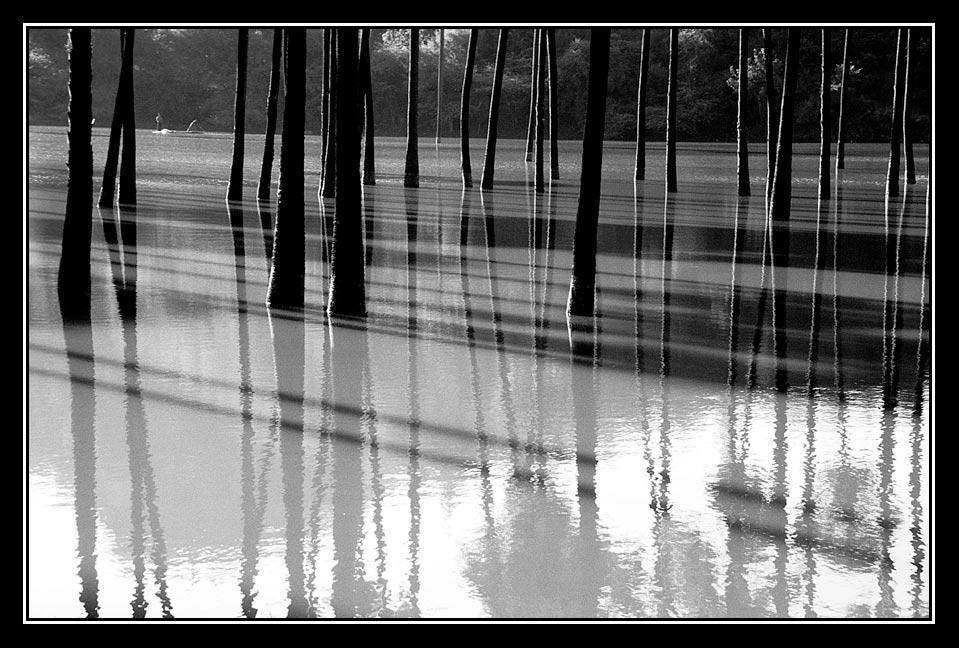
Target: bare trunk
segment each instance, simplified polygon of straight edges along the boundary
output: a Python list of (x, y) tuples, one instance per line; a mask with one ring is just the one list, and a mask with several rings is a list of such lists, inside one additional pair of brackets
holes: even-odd
[(548, 59), (549, 107), (550, 157), (551, 169), (551, 179), (560, 179), (559, 166), (558, 139), (558, 87), (559, 83), (558, 74), (558, 68), (555, 38), (555, 29), (551, 28), (546, 30)]
[(469, 144), (470, 136), (469, 120), (470, 106), (470, 97), (479, 29), (471, 29), (468, 45), (461, 99), (460, 126), (461, 144), (461, 164), (464, 187), (473, 187)]
[(442, 99), (442, 81), (444, 58), (445, 36), (445, 30), (440, 28), (439, 33), (440, 42), (439, 43), (439, 52), (437, 66), (436, 121), (436, 130), (435, 141), (437, 145), (441, 142), (441, 127)]
[(502, 85), (508, 39), (508, 29), (500, 29), (490, 106), (490, 111), (484, 167), (481, 183), (481, 188), (488, 191), (494, 187), (495, 161), (499, 107), (502, 91)]
[(231, 201), (241, 201), (243, 194), (243, 181), (245, 122), (246, 81), (247, 73), (248, 28), (239, 28), (238, 33), (237, 64), (234, 123), (233, 154), (227, 199)]
[(890, 139), (890, 151), (887, 178), (887, 194), (891, 197), (897, 197), (899, 193), (900, 160), (901, 152), (901, 141), (903, 130), (903, 118), (905, 75), (906, 29), (900, 29), (898, 37), (893, 94), (893, 102), (892, 125)]
[(746, 130), (746, 110), (748, 94), (748, 29), (740, 29), (739, 40), (738, 98), (737, 105), (737, 161), (738, 195), (743, 196), (750, 196), (748, 137)]
[(844, 148), (846, 135), (844, 127), (847, 90), (847, 86), (849, 79), (849, 63), (848, 58), (850, 30), (847, 28), (845, 31), (843, 51), (843, 57), (839, 105), (837, 137), (837, 160), (836, 165), (838, 169), (844, 169)]
[(282, 28), (274, 28), (270, 80), (267, 105), (267, 122), (264, 140), (264, 149), (260, 176), (257, 191), (257, 198), (266, 199), (270, 198), (274, 150), (274, 143), (277, 119), (278, 103), (280, 80), (280, 65), (282, 57)]
[(136, 151), (134, 85), (133, 78), (134, 28), (128, 28), (126, 32), (124, 54), (128, 76), (121, 109), (123, 122), (122, 129), (123, 134), (121, 152), (119, 179), (118, 203), (124, 205), (135, 205), (137, 201), (136, 180)]
[(336, 168), (335, 164), (337, 143), (336, 139), (338, 114), (335, 108), (338, 97), (338, 67), (337, 63), (338, 51), (338, 29), (330, 29), (330, 59), (328, 104), (330, 115), (327, 122), (327, 140), (324, 158), (324, 170), (321, 193), (324, 198), (335, 198), (336, 180)]
[(528, 126), (526, 154), (525, 160), (528, 162), (532, 161), (533, 157), (535, 133), (535, 120), (537, 79), (539, 67), (539, 40), (540, 34), (539, 30), (533, 29), (532, 35), (531, 70), (530, 99), (530, 108)]
[(111, 129), (98, 204), (101, 207), (113, 207), (115, 196), (123, 122), (126, 88), (129, 73), (132, 72), (132, 55), (130, 59), (130, 70), (127, 69), (126, 40), (127, 28), (120, 28), (121, 68), (111, 124)]
[(536, 89), (536, 129), (535, 152), (535, 191), (540, 192), (545, 192), (544, 148), (546, 97), (545, 87), (546, 69), (546, 39), (541, 28), (537, 39), (539, 50), (537, 56), (538, 64)]
[(677, 192), (676, 148), (676, 127), (677, 122), (676, 118), (678, 53), (678, 29), (672, 27), (670, 34), (667, 110), (666, 149), (666, 192)]
[(419, 47), (419, 29), (410, 29), (410, 38), (408, 100), (407, 131), (407, 145), (405, 169), (404, 186), (415, 188), (419, 186), (418, 141), (418, 73)]
[(912, 101), (910, 96), (913, 74), (913, 60), (915, 56), (915, 42), (912, 29), (907, 29), (906, 65), (905, 70), (905, 83), (903, 95), (903, 142), (906, 164), (906, 184), (916, 184), (915, 163), (913, 149), (913, 132), (911, 115), (912, 109)]
[(646, 131), (646, 113), (648, 74), (651, 33), (649, 29), (643, 30), (638, 87), (637, 114), (637, 135), (635, 172), (634, 179), (639, 180), (645, 179)]
[(832, 68), (831, 45), (831, 30), (825, 27), (821, 30), (822, 40), (822, 55), (821, 86), (820, 101), (821, 105), (820, 120), (821, 141), (820, 154), (819, 181), (820, 199), (829, 199), (831, 190), (830, 185), (831, 131), (831, 92), (830, 88)]
[(362, 77), (362, 94), (365, 107), (365, 141), (363, 185), (375, 185), (375, 150), (374, 121), (371, 67), (371, 58), (369, 41), (370, 35), (370, 29), (362, 29), (360, 73)]
[(772, 41), (771, 29), (763, 28), (763, 34), (765, 69), (765, 77), (767, 112), (767, 171), (766, 192), (767, 202), (772, 192), (776, 161), (777, 137), (779, 126), (779, 118), (776, 108), (777, 104), (773, 65), (774, 55)]

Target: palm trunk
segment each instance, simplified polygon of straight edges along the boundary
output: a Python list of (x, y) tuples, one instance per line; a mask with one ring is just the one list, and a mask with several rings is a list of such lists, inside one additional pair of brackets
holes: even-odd
[(121, 67), (111, 124), (111, 129), (98, 204), (101, 207), (113, 207), (115, 196), (123, 122), (126, 87), (128, 76), (132, 71), (132, 56), (129, 57), (129, 71), (126, 49), (126, 38), (127, 28), (120, 28)]
[(414, 188), (419, 187), (418, 140), (418, 71), (419, 49), (419, 29), (410, 29), (410, 38), (408, 97), (407, 134), (407, 145), (405, 169), (404, 186)]
[(849, 63), (848, 58), (850, 29), (845, 30), (843, 53), (843, 57), (839, 105), (837, 139), (837, 160), (836, 165), (838, 169), (844, 169), (844, 149), (846, 133), (844, 128), (845, 122), (845, 114), (847, 90), (847, 86), (849, 79)]
[(887, 176), (887, 193), (889, 197), (897, 197), (899, 193), (900, 160), (901, 152), (901, 140), (903, 132), (903, 118), (905, 75), (906, 29), (899, 29), (897, 48), (893, 95), (893, 104), (892, 125), (890, 139), (890, 151)]
[(913, 131), (911, 115), (912, 109), (912, 101), (910, 96), (913, 76), (913, 61), (915, 57), (915, 42), (912, 29), (907, 29), (906, 65), (905, 72), (905, 83), (903, 97), (903, 145), (905, 153), (906, 167), (906, 184), (915, 184), (916, 180), (914, 154), (913, 149)]
[(820, 120), (821, 141), (820, 156), (819, 179), (820, 199), (828, 200), (831, 192), (830, 185), (831, 128), (831, 92), (830, 88), (832, 68), (831, 45), (831, 30), (825, 27), (821, 30), (822, 40), (822, 55), (821, 86), (820, 101), (821, 105)]
[(280, 80), (280, 66), (282, 55), (282, 41), (283, 37), (281, 28), (274, 28), (270, 80), (267, 105), (267, 121), (264, 144), (264, 149), (260, 175), (257, 191), (257, 198), (266, 200), (270, 197), (273, 162), (274, 158), (274, 142), (276, 129)]
[(560, 178), (559, 167), (558, 138), (558, 83), (558, 66), (556, 52), (555, 29), (549, 27), (546, 31), (548, 56), (549, 90), (549, 117), (551, 178), (555, 180)]
[(538, 48), (537, 56), (538, 66), (536, 77), (535, 98), (536, 135), (535, 144), (535, 190), (540, 193), (545, 191), (544, 152), (545, 119), (546, 101), (545, 83), (546, 73), (546, 39), (542, 29), (539, 29), (537, 38)]
[(237, 64), (235, 100), (233, 151), (231, 170), (227, 198), (231, 201), (242, 201), (243, 187), (244, 144), (245, 134), (245, 112), (248, 36), (249, 28), (239, 28), (238, 33)]
[(369, 41), (370, 35), (370, 29), (363, 29), (361, 38), (360, 65), (360, 73), (362, 77), (362, 95), (365, 108), (365, 143), (363, 185), (376, 185), (374, 121), (372, 86), (371, 58)]
[(335, 198), (336, 178), (336, 168), (335, 164), (337, 143), (336, 139), (338, 114), (335, 109), (338, 92), (338, 66), (337, 62), (338, 52), (338, 41), (339, 33), (337, 29), (330, 29), (330, 58), (328, 107), (330, 114), (327, 124), (327, 139), (323, 165), (324, 169), (321, 192), (324, 198)]
[(667, 108), (666, 149), (666, 192), (677, 192), (676, 148), (676, 110), (678, 58), (678, 29), (672, 27), (670, 34)]
[(739, 71), (737, 114), (737, 161), (738, 195), (743, 196), (750, 196), (748, 138), (746, 130), (746, 111), (748, 92), (748, 29), (740, 29), (739, 40)]
[(438, 144), (441, 142), (441, 124), (442, 102), (442, 78), (444, 59), (445, 33), (445, 29), (439, 29), (439, 52), (437, 66), (437, 81), (436, 104), (436, 128), (435, 143)]
[(531, 70), (530, 99), (530, 108), (528, 126), (526, 154), (525, 160), (528, 162), (532, 161), (534, 148), (535, 128), (536, 97), (537, 81), (539, 66), (539, 30), (533, 29), (532, 35)]
[(461, 151), (461, 164), (464, 187), (473, 187), (469, 145), (470, 135), (469, 123), (470, 103), (470, 95), (478, 41), (479, 29), (471, 29), (468, 45), (467, 56), (462, 89), (460, 119)]
[(763, 28), (763, 34), (765, 69), (765, 77), (767, 112), (767, 169), (766, 192), (767, 202), (772, 192), (776, 163), (777, 135), (779, 128), (779, 120), (776, 108), (777, 104), (773, 65), (773, 51), (771, 29)]
[(280, 169), (277, 197), (277, 212), (274, 225), (273, 256), (267, 296), (267, 305), (271, 307), (296, 310), (302, 309), (304, 304), (305, 270), (304, 170), (306, 37), (306, 28), (284, 28), (284, 65), (285, 91), (281, 140)]
[(495, 159), (500, 100), (501, 100), (503, 76), (505, 65), (505, 59), (508, 41), (508, 29), (500, 29), (490, 106), (490, 110), (484, 166), (481, 184), (481, 188), (485, 190), (491, 190), (494, 184), (495, 166)]
[(136, 150), (134, 89), (133, 78), (134, 28), (128, 28), (125, 39), (124, 55), (127, 60), (126, 64), (128, 77), (123, 100), (122, 113), (123, 122), (122, 129), (123, 134), (121, 152), (119, 179), (118, 203), (125, 205), (135, 205), (137, 201), (136, 180)]
[(92, 213), (93, 161), (91, 136), (92, 102), (92, 57), (91, 30), (74, 28), (68, 31), (69, 76), (68, 141), (69, 145), (68, 158), (69, 175), (57, 285), (62, 317), (66, 320), (77, 319), (89, 320), (90, 310)]
[(323, 31), (323, 65), (321, 143), (321, 187), (325, 180), (326, 166), (326, 159), (329, 131), (329, 120), (331, 108), (330, 88), (331, 84), (330, 79), (331, 67), (330, 62), (332, 46), (332, 34), (333, 30), (326, 27)]
[(358, 100), (362, 96), (358, 79), (358, 30), (354, 28), (338, 28), (337, 40), (336, 146), (336, 198), (328, 309), (329, 314), (363, 318), (366, 314), (362, 229), (361, 190), (359, 166), (360, 152), (360, 138)]
[(594, 311), (597, 238), (602, 170), (603, 144), (609, 60), (610, 29), (606, 28), (591, 29), (590, 46), (590, 64), (586, 120), (584, 131), (580, 193), (575, 225), (572, 273), (567, 309), (567, 316), (592, 316)]
[(643, 29), (638, 87), (637, 116), (637, 134), (635, 172), (634, 180), (645, 180), (646, 131), (646, 111), (648, 75), (651, 34), (650, 29)]

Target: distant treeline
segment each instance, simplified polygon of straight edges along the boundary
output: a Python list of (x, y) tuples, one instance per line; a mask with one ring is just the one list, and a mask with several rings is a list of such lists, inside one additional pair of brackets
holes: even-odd
[[(206, 131), (232, 131), (233, 125), (237, 29), (140, 29), (135, 40), (135, 94), (137, 127), (152, 128), (159, 112), (166, 128), (185, 129), (194, 119)], [(730, 82), (738, 55), (738, 28), (681, 29), (679, 55), (678, 138), (687, 141), (736, 141), (736, 91)], [(849, 142), (889, 141), (897, 28), (852, 29), (849, 59), (852, 65), (845, 118)], [(66, 29), (32, 28), (28, 30), (28, 123), (42, 125), (67, 124)], [(405, 136), (407, 101), (408, 30), (372, 29), (371, 52), (376, 135)], [(637, 88), (642, 28), (615, 28), (612, 33), (605, 139), (635, 140)], [(585, 116), (589, 50), (589, 29), (557, 29), (559, 116), (559, 138), (580, 140)], [(508, 138), (525, 138), (529, 120), (532, 28), (511, 28), (498, 135)], [(804, 26), (794, 130), (797, 141), (819, 141), (820, 30)], [(93, 33), (93, 115), (98, 126), (110, 124), (120, 67), (119, 29), (96, 29)], [(250, 30), (246, 132), (264, 132), (273, 29)], [(452, 138), (459, 132), (459, 107), (468, 29), (445, 30), (441, 133)], [(911, 91), (915, 141), (928, 141), (931, 131), (932, 41), (930, 28), (916, 28)], [(647, 140), (664, 140), (667, 67), (668, 29), (652, 29), (647, 112)], [(471, 98), (471, 132), (474, 137), (485, 137), (498, 29), (481, 29)], [(421, 29), (419, 135), (432, 136), (435, 132), (439, 29)], [(322, 121), (323, 29), (309, 29), (306, 131), (319, 134)], [(761, 73), (751, 74), (747, 131), (752, 142), (765, 140), (765, 91)], [(835, 84), (839, 79), (845, 29), (831, 28)], [(773, 29), (773, 60), (784, 60), (785, 29)], [(750, 52), (762, 57), (762, 30), (750, 29)], [(838, 106), (838, 86), (833, 93), (834, 109)], [(761, 57), (750, 62), (760, 72)]]

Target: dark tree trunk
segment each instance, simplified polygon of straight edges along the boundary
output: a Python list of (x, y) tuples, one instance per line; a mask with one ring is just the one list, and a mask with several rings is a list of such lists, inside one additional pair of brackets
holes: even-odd
[(558, 68), (554, 28), (546, 29), (548, 59), (549, 107), (549, 118), (551, 179), (560, 179), (559, 167), (558, 136), (559, 109), (558, 104)]
[(113, 207), (116, 190), (116, 185), (124, 120), (127, 89), (132, 80), (132, 65), (133, 61), (132, 48), (127, 53), (127, 31), (133, 31), (122, 27), (120, 31), (121, 55), (121, 68), (111, 125), (111, 130), (98, 205), (102, 207)]
[(911, 89), (914, 74), (913, 69), (915, 54), (915, 42), (912, 29), (907, 29), (907, 36), (906, 60), (905, 69), (905, 82), (903, 96), (903, 146), (905, 154), (906, 168), (906, 184), (916, 184), (915, 163), (913, 149), (913, 131), (911, 115), (912, 110)]
[(774, 58), (771, 29), (763, 28), (763, 42), (765, 65), (765, 78), (767, 113), (767, 169), (766, 196), (768, 201), (772, 191), (776, 164), (777, 137), (779, 128), (779, 117), (776, 107), (777, 101), (773, 65)]
[(591, 29), (590, 44), (590, 64), (586, 119), (584, 130), (580, 193), (575, 226), (571, 283), (566, 315), (591, 317), (594, 312), (597, 235), (602, 174), (603, 145), (609, 62), (610, 29), (606, 28)]
[(845, 126), (845, 114), (847, 90), (847, 85), (849, 81), (849, 63), (848, 59), (850, 30), (847, 28), (845, 31), (843, 51), (843, 57), (839, 105), (837, 137), (837, 169), (844, 169), (844, 164)]
[(133, 61), (135, 28), (127, 28), (124, 44), (124, 56), (128, 60), (126, 64), (128, 77), (123, 100), (122, 111), (122, 140), (119, 181), (118, 203), (124, 205), (136, 205), (137, 200), (136, 181), (136, 156), (135, 111), (133, 73)]
[(408, 97), (407, 136), (407, 146), (405, 168), (404, 186), (414, 188), (419, 186), (418, 142), (418, 72), (419, 48), (419, 29), (410, 29), (410, 38)]
[(738, 195), (743, 196), (750, 196), (748, 136), (746, 129), (746, 110), (748, 95), (748, 29), (740, 29), (739, 40), (739, 69), (737, 113), (737, 161)]
[(264, 149), (260, 176), (257, 191), (257, 198), (266, 199), (270, 198), (273, 162), (274, 158), (274, 142), (276, 129), (280, 80), (280, 67), (282, 56), (282, 41), (283, 37), (281, 28), (274, 28), (270, 80), (267, 104), (267, 122), (264, 143)]
[(678, 52), (678, 29), (672, 28), (670, 32), (667, 110), (666, 145), (666, 186), (667, 192), (677, 192), (676, 148), (676, 127)]
[(545, 191), (544, 148), (546, 99), (546, 39), (542, 29), (538, 29), (536, 41), (539, 47), (536, 57), (538, 64), (536, 73), (535, 102), (535, 190), (541, 193)]
[(329, 101), (328, 106), (330, 115), (327, 121), (327, 139), (323, 165), (324, 171), (321, 190), (323, 198), (331, 198), (335, 197), (336, 181), (336, 151), (337, 143), (336, 139), (338, 114), (335, 108), (337, 102), (338, 84), (338, 73), (337, 66), (339, 31), (331, 28), (330, 39)]
[(365, 108), (365, 143), (363, 185), (376, 185), (375, 160), (375, 153), (374, 120), (372, 86), (371, 59), (369, 39), (370, 39), (370, 29), (363, 29), (361, 38), (360, 63), (360, 73), (362, 77), (362, 97)]
[(439, 52), (437, 66), (437, 82), (436, 105), (436, 126), (435, 143), (438, 144), (441, 142), (441, 126), (442, 104), (442, 77), (445, 54), (444, 50), (445, 42), (445, 30), (440, 28), (439, 33), (440, 42), (439, 43)]
[(326, 159), (329, 131), (329, 121), (331, 106), (331, 78), (330, 80), (331, 68), (330, 62), (332, 46), (332, 34), (333, 30), (326, 27), (323, 31), (323, 63), (322, 100), (321, 149), (321, 187), (325, 180), (326, 166)]
[(899, 193), (900, 160), (901, 152), (901, 140), (903, 132), (903, 116), (905, 76), (906, 29), (899, 29), (897, 48), (893, 95), (892, 125), (890, 139), (890, 151), (887, 178), (887, 194), (891, 197), (897, 197)]
[(489, 190), (493, 188), (495, 171), (495, 159), (499, 113), (506, 53), (508, 41), (508, 29), (500, 29), (490, 106), (490, 110), (484, 166), (481, 184), (482, 189)]
[(831, 132), (831, 81), (832, 67), (831, 44), (831, 30), (825, 27), (821, 30), (822, 42), (822, 59), (820, 103), (821, 104), (820, 121), (821, 140), (819, 174), (819, 191), (820, 199), (828, 199), (831, 191), (830, 182)]
[(68, 31), (69, 72), (68, 145), (68, 184), (58, 276), (58, 294), (63, 320), (89, 320), (90, 316), (92, 210), (93, 166), (91, 134), (92, 104), (92, 59), (91, 30), (74, 28)]
[(358, 101), (362, 95), (358, 77), (358, 30), (354, 28), (339, 28), (336, 40), (337, 53), (336, 132), (337, 149), (336, 166), (336, 198), (328, 309), (329, 314), (353, 317), (365, 317), (366, 313), (362, 230), (361, 189), (359, 166), (360, 156), (359, 118)]
[(537, 83), (539, 68), (539, 42), (540, 34), (539, 30), (533, 29), (532, 35), (531, 70), (530, 99), (530, 108), (528, 124), (526, 155), (525, 159), (528, 163), (533, 160), (534, 143), (535, 133), (535, 117), (536, 107)]
[(470, 138), (469, 119), (470, 98), (479, 29), (471, 29), (468, 45), (467, 56), (462, 89), (460, 115), (461, 163), (463, 182), (465, 187), (473, 187), (469, 143)]
[(248, 28), (239, 28), (238, 33), (237, 62), (234, 123), (233, 154), (227, 198), (231, 201), (241, 201), (243, 194), (243, 181), (245, 121), (246, 83), (247, 72)]
[(650, 50), (650, 29), (643, 29), (638, 87), (637, 118), (637, 140), (636, 149), (635, 180), (645, 180), (646, 131), (646, 112), (649, 58)]
[(280, 168), (277, 196), (277, 212), (274, 225), (273, 257), (266, 305), (277, 308), (299, 310), (304, 306), (305, 266), (304, 173), (306, 37), (305, 28), (284, 28), (284, 63), (285, 93), (283, 111), (283, 127), (281, 135)]

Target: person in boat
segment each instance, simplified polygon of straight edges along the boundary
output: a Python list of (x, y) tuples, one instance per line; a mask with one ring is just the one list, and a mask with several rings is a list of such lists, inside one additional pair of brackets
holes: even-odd
[(156, 131), (159, 131), (158, 132), (163, 130), (163, 124), (162, 117), (160, 113), (157, 113), (156, 118)]
[(197, 120), (192, 120), (187, 129), (187, 132), (204, 132), (202, 128), (198, 124)]

